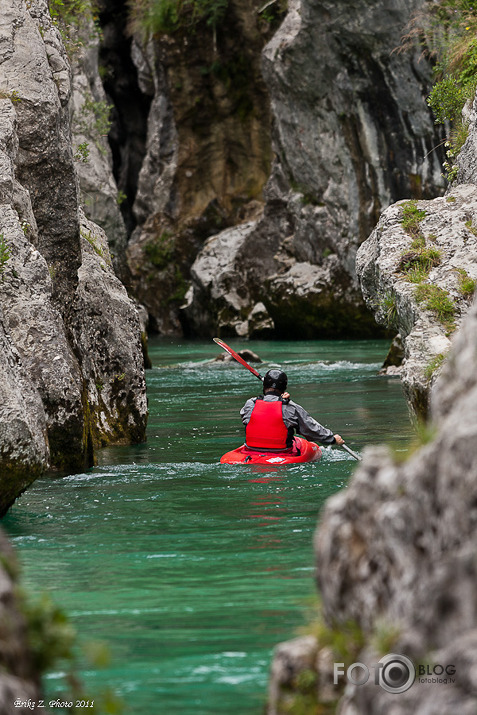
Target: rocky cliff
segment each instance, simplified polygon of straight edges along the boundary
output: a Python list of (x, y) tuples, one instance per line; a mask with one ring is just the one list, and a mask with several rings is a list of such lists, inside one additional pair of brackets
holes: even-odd
[(147, 410), (138, 314), (112, 268), (110, 255), (104, 233), (82, 215), (70, 125), (72, 88), (70, 64), (57, 26), (52, 21), (45, 1), (3, 3), (0, 43), (0, 330), (1, 350), (0, 459), (0, 513), (4, 513), (13, 500), (36, 476), (49, 466), (62, 470), (82, 469), (93, 462), (95, 449), (105, 444), (144, 439)]
[(119, 191), (113, 175), (113, 160), (108, 138), (108, 133), (111, 127), (111, 114), (113, 107), (107, 97), (100, 77), (99, 62), (100, 41), (102, 37), (101, 31), (89, 13), (77, 19), (74, 34), (76, 45), (72, 54), (71, 119), (72, 142), (80, 193), (80, 199), (87, 218), (98, 224), (106, 233), (116, 274), (124, 281), (128, 280), (126, 261), (127, 230), (120, 209), (120, 203), (125, 198)]
[[(104, 26), (103, 59), (107, 77), (105, 85), (118, 110), (112, 132), (119, 186), (128, 196), (125, 202), (131, 236), (127, 252), (132, 291), (149, 312), (152, 329), (164, 333), (182, 332), (178, 313), (187, 288), (191, 265), (206, 237), (255, 215), (262, 202), (262, 188), (269, 174), (271, 159), (269, 99), (260, 71), (260, 51), (273, 32), (275, 9), (271, 7), (269, 20), (265, 20), (258, 10), (263, 3), (254, 0), (222, 2), (225, 15), (216, 26), (205, 18), (196, 22), (186, 15), (176, 26), (146, 34), (140, 20), (134, 26), (134, 34), (127, 47), (129, 59), (124, 56), (124, 11), (103, 0), (101, 15)], [(146, 140), (143, 147), (139, 146), (140, 120), (137, 108), (142, 108), (146, 121)], [(136, 115), (123, 91), (126, 84), (135, 97), (142, 98), (135, 105)]]
[(403, 361), (399, 371), (407, 398), (414, 414), (425, 419), (428, 410), (430, 390), (449, 349), (453, 333), (460, 324), (470, 305), (477, 283), (477, 178), (475, 165), (477, 134), (477, 106), (475, 100), (471, 110), (467, 112), (468, 137), (459, 156), (457, 177), (450, 185), (444, 196), (430, 201), (401, 202), (390, 207), (383, 213), (376, 228), (359, 249), (357, 257), (357, 271), (365, 300), (379, 322), (395, 329), (399, 334), (403, 347)]
[[(380, 322), (398, 331), (404, 350), (403, 362), (398, 372), (401, 376), (406, 396), (414, 414), (424, 419), (427, 414), (430, 389), (450, 346), (452, 335), (470, 306), (477, 280), (477, 187), (468, 183), (450, 188), (445, 197), (429, 201), (401, 202), (392, 206), (384, 212), (376, 228), (358, 252), (357, 266), (364, 297)], [(406, 229), (408, 213), (415, 226), (410, 230)]]
[[(392, 710), (396, 715), (412, 713), (475, 713), (477, 706), (475, 671), (477, 635), (476, 569), (475, 542), (477, 454), (477, 303), (473, 304), (453, 342), (449, 356), (433, 389), (431, 407), (433, 437), (402, 464), (398, 464), (388, 448), (376, 447), (367, 450), (347, 489), (327, 502), (315, 540), (318, 587), (321, 595), (324, 626), (319, 636), (308, 636), (278, 647), (273, 667), (269, 713), (291, 712), (284, 709), (286, 703), (319, 703), (343, 715), (377, 715)], [(404, 654), (424, 669), (409, 690), (399, 693), (387, 690), (374, 683), (373, 665), (388, 653)], [(334, 663), (344, 661), (348, 667), (353, 661), (367, 664), (373, 676), (363, 685), (346, 684), (346, 676), (334, 685)], [(331, 635), (342, 631), (341, 640)]]
[(40, 689), (38, 664), (29, 642), (28, 624), (21, 606), (22, 600), (18, 594), (18, 566), (14, 555), (2, 530), (0, 536), (0, 552), (1, 556), (0, 577), (0, 588), (2, 596), (0, 603), (0, 621), (2, 625), (0, 644), (0, 662), (1, 666), (0, 683), (0, 711), (6, 715), (25, 715), (30, 712), (42, 712), (34, 706), (39, 702)]
[[(355, 258), (358, 245), (369, 235), (384, 207), (403, 197), (430, 198), (444, 191), (438, 152), (432, 150), (440, 141), (425, 101), (431, 70), (418, 49), (397, 52), (405, 26), (421, 2), (358, 2), (351, 5), (305, 0), (292, 0), (285, 20), (263, 51), (262, 71), (270, 95), (273, 118), (273, 146), (277, 157), (265, 193), (265, 213), (255, 222), (209, 239), (192, 268), (192, 285), (184, 312), (189, 330), (199, 334), (223, 333), (253, 336), (272, 329), (273, 334), (300, 337), (368, 335), (376, 330), (364, 305), (355, 272)], [(207, 267), (217, 265), (213, 278)]]

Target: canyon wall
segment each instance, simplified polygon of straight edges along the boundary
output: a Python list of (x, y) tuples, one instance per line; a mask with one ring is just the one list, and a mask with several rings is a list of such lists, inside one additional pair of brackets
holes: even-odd
[(425, 101), (430, 87), (431, 70), (418, 45), (399, 49), (411, 17), (424, 3), (420, 0), (373, 3), (363, 0), (351, 6), (306, 0), (291, 1), (285, 17), (278, 1), (263, 12), (263, 2), (230, 0), (221, 22), (214, 28), (205, 20), (192, 26), (186, 22), (148, 34), (140, 23), (133, 24), (130, 37), (124, 29), (128, 19), (126, 4), (100, 2), (100, 17), (104, 34), (100, 51), (107, 100), (114, 104), (111, 138), (115, 173), (130, 241), (127, 248), (128, 287), (149, 314), (151, 330), (166, 334), (310, 337), (367, 336), (381, 332), (363, 300), (355, 272), (356, 249), (374, 227), (383, 208), (404, 197), (428, 199), (444, 192), (439, 145), (442, 139)]
[[(390, 710), (397, 715), (412, 713), (451, 715), (457, 712), (469, 715), (476, 711), (475, 670), (477, 636), (476, 565), (475, 535), (477, 492), (477, 302), (473, 303), (453, 340), (450, 352), (432, 391), (429, 425), (421, 446), (402, 463), (387, 447), (369, 447), (363, 454), (363, 460), (351, 478), (347, 488), (327, 501), (315, 536), (316, 576), (320, 596), (319, 625), (314, 627), (314, 633), (277, 646), (272, 664), (268, 715), (290, 712), (338, 712), (342, 715), (379, 715)], [(410, 657), (417, 677), (404, 677), (410, 688), (389, 691), (374, 680), (375, 668), (387, 654)], [(346, 679), (346, 669), (353, 663), (364, 663), (372, 675), (366, 683), (355, 684)], [(335, 663), (345, 672), (335, 680)], [(362, 669), (353, 673), (357, 682), (363, 675)]]
[(138, 314), (114, 272), (105, 234), (82, 214), (70, 124), (72, 88), (70, 64), (57, 26), (52, 22), (45, 0), (28, 3), (15, 0), (2, 5), (2, 29), (0, 41), (0, 330), (1, 350), (0, 459), (0, 514), (4, 512), (33, 479), (49, 467), (65, 472), (82, 469), (93, 464), (95, 450), (104, 444), (144, 440), (147, 412), (144, 372)]
[[(125, 136), (122, 142), (119, 124), (113, 125), (113, 138), (117, 137), (119, 161), (118, 177), (136, 193), (129, 198), (131, 235), (127, 252), (131, 291), (149, 312), (151, 329), (164, 334), (182, 332), (179, 309), (187, 289), (191, 265), (207, 236), (257, 215), (262, 205), (262, 190), (270, 170), (271, 158), (269, 98), (260, 72), (260, 52), (273, 30), (273, 22), (265, 21), (258, 11), (261, 5), (257, 0), (229, 1), (223, 21), (214, 28), (205, 19), (192, 28), (186, 23), (172, 31), (147, 37), (137, 28), (129, 48), (136, 74), (137, 90), (147, 111), (147, 135), (134, 186), (127, 168), (133, 154)], [(116, 25), (105, 2), (105, 49), (103, 55), (107, 68), (117, 72), (122, 18)], [(112, 79), (110, 91), (119, 108), (125, 105)], [(130, 111), (124, 116), (135, 136), (139, 118), (129, 118)]]
[(398, 372), (401, 377), (405, 393), (413, 413), (421, 419), (427, 416), (431, 389), (450, 347), (453, 334), (469, 309), (477, 283), (477, 175), (476, 171), (477, 141), (477, 104), (475, 100), (464, 112), (468, 127), (467, 139), (459, 155), (457, 176), (448, 187), (445, 196), (428, 201), (400, 202), (384, 211), (376, 228), (359, 249), (357, 259), (357, 271), (365, 300), (379, 322), (393, 328), (398, 333), (403, 349), (403, 360)]
[(287, 17), (263, 51), (262, 70), (271, 99), (273, 148), (276, 156), (266, 189), (264, 213), (254, 222), (209, 238), (192, 267), (192, 282), (184, 310), (184, 324), (191, 333), (253, 336), (264, 334), (298, 337), (368, 336), (376, 333), (376, 325), (364, 304), (355, 271), (357, 246), (369, 235), (384, 208), (401, 197), (431, 198), (444, 191), (439, 152), (434, 150), (441, 140), (425, 100), (430, 84), (431, 70), (418, 47), (398, 51), (407, 24), (422, 2), (359, 2), (351, 5), (293, 0), (289, 4)]
[[(468, 137), (458, 157), (458, 170), (445, 195), (431, 200), (401, 201), (385, 210), (374, 230), (358, 251), (357, 268), (366, 301), (379, 320), (399, 331), (404, 357), (399, 372), (413, 413), (427, 421), (404, 463), (387, 446), (368, 448), (345, 490), (328, 500), (315, 535), (316, 577), (320, 600), (314, 632), (276, 647), (271, 673), (268, 713), (315, 712), (317, 707), (344, 715), (376, 715), (392, 709), (392, 713), (473, 713), (477, 706), (474, 681), (477, 631), (475, 539), (477, 456), (476, 448), (477, 364), (477, 302), (474, 297), (477, 280), (477, 247), (475, 241), (477, 114), (475, 102), (464, 110), (469, 123)], [(374, 677), (376, 665), (383, 667), (388, 656), (396, 662), (396, 654), (411, 659), (412, 670), (402, 691), (387, 687), (390, 683)], [(335, 679), (335, 663), (344, 663), (344, 673), (353, 662), (366, 664), (372, 676), (365, 683), (352, 683), (344, 674)]]

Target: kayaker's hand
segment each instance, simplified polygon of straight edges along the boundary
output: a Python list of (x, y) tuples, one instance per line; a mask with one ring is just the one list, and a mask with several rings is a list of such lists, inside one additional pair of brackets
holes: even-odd
[(344, 444), (344, 439), (338, 434), (334, 434), (335, 442), (337, 445), (341, 445)]
[(288, 392), (284, 392), (285, 393), (282, 393), (281, 397), (283, 398), (281, 399), (289, 400), (290, 398), (290, 394)]

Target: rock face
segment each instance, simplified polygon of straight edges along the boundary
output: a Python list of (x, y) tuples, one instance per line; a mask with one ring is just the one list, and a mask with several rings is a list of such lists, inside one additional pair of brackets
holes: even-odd
[[(477, 642), (476, 559), (475, 551), (477, 450), (477, 304), (474, 303), (453, 342), (452, 349), (433, 390), (430, 410), (436, 436), (402, 464), (396, 464), (388, 448), (369, 448), (346, 490), (328, 500), (316, 535), (317, 577), (326, 622), (339, 630), (351, 622), (361, 634), (361, 644), (352, 659), (370, 666), (386, 654), (377, 650), (377, 642), (384, 643), (385, 652), (404, 654), (416, 664), (428, 664), (432, 675), (434, 665), (454, 667), (453, 682), (433, 683), (419, 677), (411, 688), (399, 696), (376, 685), (373, 677), (364, 685), (348, 684), (338, 707), (341, 715), (377, 715), (389, 711), (399, 714), (438, 712), (442, 715), (476, 712), (477, 704), (475, 685), (475, 663)], [(317, 662), (342, 661), (344, 655), (332, 654), (316, 638), (314, 643), (290, 644), (287, 657), (307, 651), (306, 668), (316, 673)], [(333, 665), (320, 667), (312, 689), (316, 700), (335, 700), (343, 691), (332, 684)], [(282, 688), (275, 682), (269, 713), (280, 712)], [(379, 631), (387, 633), (387, 639), (379, 641)], [(325, 699), (320, 682), (326, 681)], [(277, 656), (284, 660), (283, 646)]]
[[(421, 417), (427, 416), (429, 389), (436, 375), (436, 369), (449, 349), (451, 335), (470, 306), (477, 278), (477, 189), (475, 185), (464, 184), (450, 189), (446, 196), (429, 201), (400, 202), (387, 209), (369, 238), (359, 249), (356, 264), (365, 300), (374, 312), (378, 321), (399, 331), (404, 347), (404, 358), (401, 370), (401, 375), (406, 396), (414, 412)], [(412, 213), (420, 212), (419, 227), (411, 234), (405, 230), (406, 212), (410, 208)]]
[(204, 20), (195, 28), (180, 27), (170, 34), (147, 41), (138, 34), (133, 44), (132, 54), (142, 92), (151, 99), (148, 123), (146, 151), (139, 175), (133, 210), (137, 225), (127, 250), (134, 294), (148, 308), (152, 328), (162, 333), (181, 332), (179, 309), (185, 295), (191, 264), (206, 238), (220, 230), (255, 216), (261, 205), (261, 192), (269, 173), (271, 160), (269, 99), (260, 73), (260, 51), (272, 32), (270, 24), (263, 21), (258, 11), (262, 4), (255, 0), (229, 0), (223, 24), (214, 29)]
[(125, 256), (127, 237), (126, 227), (122, 217), (119, 204), (124, 197), (119, 195), (118, 189), (112, 173), (112, 157), (107, 137), (110, 126), (111, 105), (107, 98), (100, 79), (98, 65), (99, 43), (99, 33), (91, 18), (86, 15), (80, 22), (77, 32), (80, 45), (74, 55), (72, 66), (72, 137), (76, 171), (78, 176), (81, 200), (87, 217), (103, 228), (108, 238), (116, 273), (123, 280), (127, 279)]
[(80, 469), (93, 463), (95, 448), (106, 442), (143, 439), (147, 414), (138, 314), (112, 270), (107, 246), (98, 228), (80, 218), (78, 189), (69, 123), (71, 90), (69, 64), (58, 30), (51, 20), (45, 1), (31, 2), (28, 8), (20, 0), (12, 1), (3, 15), (0, 75), (0, 288), (2, 359), (2, 392), (6, 391), (0, 406), (0, 513), (4, 513), (13, 500), (48, 465), (64, 470)]
[(31, 707), (33, 703), (38, 703), (40, 692), (40, 674), (37, 669), (28, 641), (27, 632), (27, 625), (19, 604), (17, 572), (18, 568), (14, 554), (2, 530), (0, 536), (0, 591), (2, 595), (0, 602), (0, 621), (2, 625), (2, 636), (0, 642), (0, 662), (1, 666), (0, 683), (0, 711), (6, 715), (20, 714), (25, 715), (33, 710), (37, 712), (41, 712), (40, 708)]
[[(373, 3), (364, 0), (344, 8), (342, 4), (304, 0), (292, 0), (285, 21), (263, 51), (263, 74), (270, 94), (273, 117), (273, 143), (277, 158), (265, 192), (266, 206), (261, 220), (246, 230), (238, 229), (233, 241), (236, 261), (220, 260), (227, 270), (216, 275), (212, 289), (200, 268), (216, 248), (231, 241), (209, 239), (192, 270), (192, 289), (185, 309), (189, 330), (201, 334), (207, 321), (208, 332), (240, 333), (257, 301), (266, 306), (268, 323), (278, 335), (310, 337), (346, 334), (367, 335), (374, 329), (364, 305), (354, 269), (357, 248), (375, 226), (382, 209), (403, 197), (430, 198), (444, 190), (439, 159), (433, 148), (440, 141), (425, 101), (430, 75), (429, 68), (416, 52), (395, 53), (407, 23), (421, 1)], [(210, 296), (219, 293), (231, 273), (241, 274), (239, 304), (233, 291), (216, 302)], [(255, 334), (253, 322), (247, 334)]]
[[(388, 208), (383, 214), (376, 228), (358, 250), (356, 267), (365, 300), (379, 322), (399, 331), (403, 343), (404, 357), (400, 372), (405, 392), (413, 412), (421, 417), (425, 417), (428, 409), (430, 389), (438, 372), (439, 367), (449, 348), (451, 335), (469, 308), (477, 281), (477, 176), (475, 164), (477, 141), (477, 106), (475, 101), (468, 115), (469, 131), (467, 140), (458, 158), (458, 177), (449, 187), (444, 197), (428, 201), (419, 201), (413, 205), (402, 202)], [(438, 251), (426, 275), (420, 275), (416, 269), (425, 262), (425, 253), (430, 251)], [(406, 230), (406, 220), (410, 225)]]

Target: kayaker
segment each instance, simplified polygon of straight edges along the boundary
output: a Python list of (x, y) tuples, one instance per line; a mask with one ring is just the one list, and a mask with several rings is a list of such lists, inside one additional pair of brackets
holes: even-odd
[(293, 451), (296, 447), (293, 440), (295, 432), (307, 439), (319, 442), (326, 445), (335, 444), (340, 445), (345, 443), (342, 437), (318, 423), (303, 407), (291, 400), (289, 394), (286, 389), (288, 381), (286, 373), (278, 369), (271, 369), (265, 375), (263, 381), (263, 395), (247, 400), (240, 413), (243, 423), (246, 427), (246, 444), (248, 448), (268, 451)]

